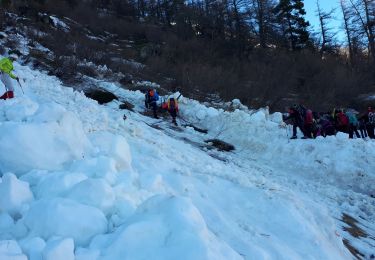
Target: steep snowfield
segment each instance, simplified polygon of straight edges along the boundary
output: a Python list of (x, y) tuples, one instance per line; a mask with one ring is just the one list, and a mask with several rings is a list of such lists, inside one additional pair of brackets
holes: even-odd
[[(16, 88), (16, 99), (0, 101), (0, 169), (2, 176), (0, 184), (0, 259), (91, 259), (345, 259), (353, 257), (343, 243), (343, 237), (368, 257), (374, 252), (375, 200), (370, 196), (375, 194), (375, 141), (349, 140), (343, 135), (326, 139), (289, 141), (279, 113), (269, 115), (267, 110), (252, 111), (238, 104), (239, 109), (229, 112), (206, 107), (196, 101), (180, 98), (181, 124), (187, 122), (208, 130), (208, 134), (197, 133), (192, 127), (170, 128), (170, 122), (152, 119), (135, 112), (118, 110), (118, 101), (102, 106), (69, 88), (65, 87), (55, 78), (16, 64), (16, 74), (23, 78), (25, 94)], [(135, 105), (136, 111), (143, 111), (143, 93), (120, 89), (114, 84), (97, 82), (103, 87)], [(369, 236), (356, 239), (342, 229), (342, 213), (361, 219), (361, 226)], [(235, 145), (236, 150), (230, 153), (218, 152), (205, 146), (204, 140), (217, 137)], [(127, 120), (122, 120), (125, 112)]]

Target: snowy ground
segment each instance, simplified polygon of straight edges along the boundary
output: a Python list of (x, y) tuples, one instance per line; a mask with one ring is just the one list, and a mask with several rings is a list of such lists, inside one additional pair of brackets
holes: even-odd
[[(0, 183), (0, 259), (49, 259), (53, 260), (86, 259), (337, 259), (353, 259), (352, 255), (342, 241), (347, 241), (361, 252), (364, 258), (370, 258), (375, 250), (375, 142), (358, 139), (348, 140), (346, 135), (322, 139), (289, 141), (287, 137), (288, 129), (283, 126), (280, 113), (269, 115), (267, 110), (252, 111), (238, 104), (238, 109), (231, 112), (209, 108), (186, 98), (180, 98), (181, 125), (187, 122), (208, 130), (208, 134), (197, 133), (192, 127), (172, 128), (169, 121), (156, 120), (139, 114), (143, 109), (143, 93), (120, 89), (115, 84), (98, 82), (103, 87), (135, 105), (136, 112), (118, 110), (118, 101), (102, 106), (69, 88), (65, 87), (55, 78), (16, 64), (16, 74), (23, 78), (25, 94), (18, 88), (15, 99), (0, 102), (0, 169), (2, 176)], [(235, 145), (236, 151), (228, 153), (207, 149), (204, 139), (219, 138)], [(350, 231), (351, 226), (342, 221), (344, 213), (353, 217), (363, 232), (356, 239)], [(125, 112), (127, 120), (122, 120)]]

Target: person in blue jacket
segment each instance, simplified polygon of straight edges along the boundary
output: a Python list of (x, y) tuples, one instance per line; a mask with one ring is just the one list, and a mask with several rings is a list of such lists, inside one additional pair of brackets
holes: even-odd
[(159, 100), (159, 96), (155, 89), (150, 89), (146, 92), (145, 97), (145, 107), (149, 109), (150, 108), (152, 108), (154, 117), (157, 118), (158, 118), (157, 113), (157, 101)]

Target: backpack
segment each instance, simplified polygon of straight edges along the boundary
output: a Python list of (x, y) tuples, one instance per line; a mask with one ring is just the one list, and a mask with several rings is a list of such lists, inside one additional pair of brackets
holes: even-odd
[(350, 112), (347, 112), (346, 115), (348, 117), (349, 123), (355, 126), (359, 125), (358, 124), (358, 120), (354, 113)]
[(343, 113), (342, 112), (337, 114), (338, 120), (339, 125), (341, 126), (345, 126), (349, 125), (349, 120), (347, 116)]
[(306, 109), (305, 118), (305, 124), (313, 124), (313, 114), (311, 110), (309, 108), (307, 111)]
[(168, 110), (173, 111), (178, 109), (177, 99), (176, 101), (174, 98), (170, 98), (168, 101)]

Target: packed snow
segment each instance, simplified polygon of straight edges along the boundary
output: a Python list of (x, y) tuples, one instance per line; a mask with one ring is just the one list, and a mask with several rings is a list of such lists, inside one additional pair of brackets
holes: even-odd
[[(181, 116), (178, 120), (180, 127), (171, 127), (170, 119), (158, 120), (143, 116), (144, 96), (141, 92), (124, 90), (112, 83), (98, 81), (98, 85), (115, 93), (123, 101), (128, 101), (135, 105), (135, 112), (118, 110), (119, 100), (103, 106), (66, 86), (56, 78), (15, 63), (15, 72), (22, 80), (25, 93), (16, 88), (15, 99), (0, 101), (0, 226), (0, 259), (179, 259), (353, 259), (343, 240), (347, 240), (369, 259), (374, 252), (375, 208), (375, 141), (358, 139), (349, 140), (346, 135), (339, 134), (335, 137), (288, 141), (289, 129), (283, 124), (281, 113), (269, 114), (268, 109), (250, 110), (235, 99), (231, 110), (216, 109), (184, 97), (179, 98)], [(344, 213), (356, 218), (367, 235), (356, 239), (346, 231), (342, 217)], [(216, 137), (234, 145), (236, 149), (229, 153), (217, 151), (203, 141)], [(208, 130), (207, 134), (196, 132), (190, 124)]]

